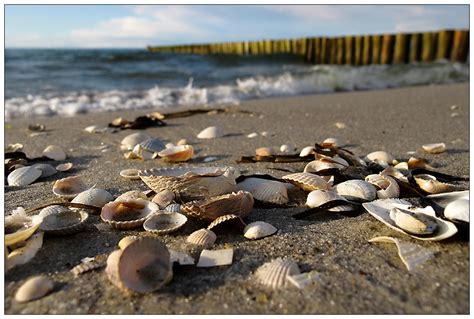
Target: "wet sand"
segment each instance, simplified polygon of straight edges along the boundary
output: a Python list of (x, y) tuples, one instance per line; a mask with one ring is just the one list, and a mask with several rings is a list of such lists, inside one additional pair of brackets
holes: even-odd
[[(305, 208), (299, 207), (290, 209), (274, 208), (270, 209), (254, 208), (246, 219), (247, 223), (263, 219), (279, 229), (278, 234), (256, 241), (245, 240), (238, 232), (220, 233), (213, 249), (233, 247), (233, 265), (211, 268), (180, 267), (175, 269), (173, 280), (159, 291), (141, 296), (133, 296), (123, 293), (110, 283), (103, 271), (92, 271), (75, 278), (69, 270), (83, 258), (111, 252), (123, 236), (144, 233), (140, 231), (100, 231), (93, 225), (100, 223), (99, 216), (91, 215), (86, 231), (67, 237), (44, 237), (44, 245), (33, 260), (8, 272), (5, 277), (5, 314), (465, 314), (469, 313), (469, 243), (465, 235), (438, 242), (422, 242), (395, 232), (365, 212), (355, 217), (327, 214), (302, 220), (294, 220), (290, 215)], [(245, 102), (237, 108), (250, 111), (255, 114), (234, 113), (208, 114), (165, 120), (169, 126), (146, 129), (147, 134), (175, 143), (183, 137), (191, 142), (197, 152), (191, 163), (198, 165), (233, 165), (246, 174), (260, 172), (280, 177), (288, 173), (277, 169), (302, 171), (306, 163), (259, 163), (239, 164), (235, 162), (241, 155), (252, 155), (257, 147), (290, 144), (300, 149), (330, 137), (338, 137), (346, 148), (361, 156), (376, 150), (390, 151), (398, 160), (408, 159), (410, 150), (416, 152), (413, 156), (425, 157), (441, 172), (458, 176), (469, 174), (469, 84), (448, 85), (269, 99)], [(28, 157), (39, 156), (46, 145), (55, 144), (64, 148), (74, 166), (73, 170), (55, 175), (25, 187), (5, 187), (5, 214), (18, 206), (30, 208), (54, 198), (51, 188), (54, 180), (75, 174), (81, 175), (88, 184), (106, 189), (116, 196), (128, 190), (148, 190), (141, 181), (126, 181), (118, 175), (122, 169), (173, 166), (158, 160), (139, 161), (125, 159), (118, 147), (122, 138), (135, 131), (125, 130), (115, 133), (91, 134), (81, 131), (88, 125), (105, 125), (118, 116), (131, 120), (147, 111), (79, 115), (73, 118), (56, 118), (12, 121), (5, 126), (5, 143), (23, 143)], [(265, 289), (252, 280), (252, 273), (262, 264), (274, 258), (291, 256), (303, 271), (315, 270), (321, 274), (321, 281), (300, 290), (294, 287), (275, 291)], [(393, 244), (372, 244), (367, 241), (375, 236), (391, 236), (415, 243), (436, 252), (436, 256), (411, 272), (407, 271)], [(12, 296), (27, 277), (48, 273), (56, 283), (53, 293), (41, 299), (24, 304), (17, 303)], [(188, 250), (184, 243), (187, 236), (207, 223), (191, 221), (179, 232), (160, 237), (171, 249)], [(229, 134), (225, 137), (213, 140), (197, 140), (196, 134), (210, 125), (219, 125)], [(449, 151), (436, 155), (424, 153), (421, 149), (422, 144), (445, 142)], [(29, 137), (28, 125), (37, 122), (46, 125), (47, 136)], [(247, 133), (264, 131), (276, 133), (271, 137), (246, 138)], [(219, 160), (206, 164), (201, 162), (207, 156), (216, 156)], [(337, 128), (335, 122), (345, 123), (345, 128)], [(97, 148), (104, 145), (110, 146), (104, 151)]]

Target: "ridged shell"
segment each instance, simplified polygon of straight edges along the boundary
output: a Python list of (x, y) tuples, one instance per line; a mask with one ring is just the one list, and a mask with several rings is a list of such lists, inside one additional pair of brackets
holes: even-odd
[(426, 192), (431, 194), (435, 194), (439, 193), (448, 192), (452, 191), (456, 189), (456, 186), (451, 184), (444, 183), (439, 181), (433, 176), (425, 174), (422, 174), (414, 176), (414, 178), (420, 188)]
[(181, 205), (179, 204), (174, 203), (169, 205), (164, 208), (164, 211), (169, 212), (175, 212), (180, 213), (181, 211)]
[(34, 164), (33, 167), (34, 167), (41, 170), (42, 172), (40, 178), (43, 178), (51, 176), (57, 173), (58, 171), (56, 168), (49, 164), (41, 163), (37, 164)]
[(54, 288), (54, 284), (52, 280), (48, 277), (41, 275), (30, 278), (26, 281), (17, 291), (15, 295), (15, 299), (17, 302), (24, 303), (37, 299), (41, 298), (48, 294)]
[(234, 176), (239, 176), (240, 174), (239, 169), (229, 166), (217, 166), (213, 167), (205, 166), (201, 167), (195, 166), (182, 166), (184, 167), (161, 168), (156, 168), (144, 170), (141, 170), (139, 175), (146, 176), (180, 176), (191, 173), (197, 175), (219, 175), (223, 173), (227, 170), (233, 173)]
[[(327, 190), (316, 190), (310, 192), (307, 197), (306, 205), (312, 208), (314, 207), (318, 207), (328, 202), (336, 200), (345, 200), (345, 198), (337, 194), (336, 192)], [(327, 210), (329, 211), (334, 212), (349, 211), (354, 210), (354, 207), (349, 205), (340, 205), (342, 206), (337, 206)]]
[(444, 216), (449, 219), (455, 221), (460, 221), (464, 222), (469, 223), (469, 200), (467, 199), (459, 199), (450, 203), (445, 207), (444, 212)]
[(261, 266), (256, 270), (255, 275), (256, 280), (261, 284), (269, 288), (276, 289), (288, 286), (287, 276), (295, 275), (300, 273), (300, 270), (298, 266), (292, 259), (288, 258), (284, 259), (279, 258), (266, 263)]
[(189, 202), (181, 206), (182, 212), (188, 215), (200, 219), (212, 221), (216, 219), (217, 217), (228, 214), (233, 214), (241, 217), (245, 217), (249, 214), (253, 207), (254, 202), (253, 197), (250, 193), (242, 191), (209, 198), (202, 200)]
[(126, 170), (121, 170), (119, 174), (121, 174), (119, 175), (125, 179), (132, 180), (138, 180), (140, 179), (139, 174), (138, 176), (139, 170), (137, 169), (124, 169)]
[(153, 197), (152, 202), (156, 203), (159, 207), (160, 209), (164, 209), (165, 208), (175, 199), (175, 193), (167, 189), (164, 190), (158, 193)]
[(79, 176), (71, 176), (62, 179), (56, 180), (53, 186), (53, 193), (58, 196), (64, 198), (71, 199), (75, 197), (80, 193), (88, 189), (88, 187), (82, 180)]
[(163, 150), (158, 153), (158, 157), (159, 155), (163, 160), (171, 162), (183, 162), (188, 160), (191, 159), (194, 154), (194, 148), (190, 145), (181, 145), (177, 146), (174, 146)]
[(156, 238), (148, 237), (141, 237), (131, 243), (122, 250), (114, 251), (107, 260), (106, 274), (111, 282), (122, 290), (141, 293), (148, 293), (159, 289), (171, 280), (173, 275), (170, 259), (170, 254), (165, 244)]
[(57, 165), (55, 169), (58, 171), (63, 172), (68, 171), (73, 167), (73, 163), (67, 162), (69, 163), (64, 163)]
[(39, 169), (32, 166), (27, 166), (16, 169), (8, 175), (7, 179), (8, 183), (8, 185), (13, 186), (24, 186), (28, 185), (32, 183), (36, 180), (42, 175), (42, 171)]
[(403, 230), (411, 234), (418, 235), (422, 236), (431, 234), (435, 232), (438, 226), (436, 219), (430, 216), (422, 214), (417, 214), (411, 211), (398, 208), (394, 207), (396, 208), (391, 209), (389, 215), (392, 220), (395, 224), (397, 226)]
[(155, 213), (148, 217), (144, 222), (143, 227), (145, 230), (155, 234), (161, 235), (171, 233), (176, 231), (182, 227), (187, 222), (187, 218), (185, 215), (178, 213), (163, 213)]
[(203, 228), (196, 231), (189, 235), (187, 239), (186, 238), (186, 242), (191, 244), (204, 247), (208, 247), (212, 246), (215, 242), (217, 237), (215, 233), (213, 231), (206, 229)]
[(165, 143), (160, 140), (156, 138), (149, 138), (139, 143), (142, 148), (153, 153), (162, 151), (165, 147)]
[[(329, 158), (320, 158), (316, 160), (309, 162), (305, 167), (303, 172), (308, 173), (317, 173), (323, 170), (330, 169), (342, 169), (348, 166), (349, 166), (348, 163), (341, 158), (337, 157), (333, 158), (327, 157)], [(346, 164), (342, 163), (344, 161)]]
[(69, 210), (65, 211), (62, 211), (54, 214), (50, 214), (44, 218), (40, 226), (40, 230), (48, 234), (59, 235), (70, 235), (78, 232), (84, 229), (86, 222), (89, 216), (85, 211), (78, 211)]
[(369, 161), (375, 162), (380, 164), (382, 163), (386, 163), (390, 165), (397, 164), (398, 162), (393, 155), (387, 152), (383, 151), (377, 151), (367, 154), (365, 158), (366, 162), (371, 162)]
[(434, 154), (442, 153), (442, 152), (446, 151), (446, 147), (445, 143), (435, 143), (431, 144), (426, 144), (422, 146), (423, 150), (424, 150), (429, 153)]
[(212, 127), (208, 127), (200, 132), (197, 136), (197, 138), (202, 139), (212, 139), (221, 137), (225, 135), (224, 131), (219, 127), (215, 126), (210, 126)]
[(244, 237), (248, 239), (259, 239), (265, 237), (270, 236), (277, 232), (277, 228), (270, 224), (262, 221), (257, 221), (247, 225), (244, 229)]
[(245, 228), (246, 224), (239, 216), (232, 214), (227, 214), (218, 217), (208, 225), (207, 229), (216, 231), (215, 230), (217, 226), (221, 226), (225, 224), (228, 225), (232, 224), (234, 227), (240, 229), (238, 230), (242, 230)]
[(124, 150), (132, 150), (135, 146), (136, 145), (152, 137), (146, 134), (141, 132), (137, 132), (126, 136), (126, 137), (122, 139), (121, 144), (121, 148)]
[(278, 204), (286, 204), (288, 200), (287, 188), (284, 183), (276, 181), (269, 180), (258, 178), (247, 178), (236, 186), (236, 190), (241, 190), (246, 191), (251, 193), (254, 198), (263, 202), (273, 203)]
[(78, 203), (102, 208), (105, 204), (114, 200), (114, 196), (104, 189), (92, 188), (78, 194), (71, 202), (74, 203)]
[(159, 210), (159, 208), (155, 203), (140, 199), (131, 199), (124, 201), (115, 201), (107, 204), (102, 207), (101, 216), (102, 221), (109, 224), (113, 227), (119, 229), (131, 229), (139, 227), (143, 225), (144, 221), (148, 218), (150, 214)]
[(329, 189), (330, 187), (329, 183), (325, 179), (320, 176), (310, 173), (296, 173), (283, 176), (282, 179), (291, 183), (302, 189), (307, 191), (311, 191), (319, 189)]
[(367, 182), (360, 180), (349, 180), (342, 183), (338, 184), (333, 187), (333, 190), (337, 192), (337, 194), (349, 200), (359, 201), (357, 202), (371, 201), (375, 199), (377, 195), (376, 194), (376, 188), (371, 184)]
[(141, 191), (135, 190), (131, 190), (133, 191), (128, 191), (118, 196), (115, 200), (116, 201), (125, 201), (135, 199), (141, 199), (148, 200), (146, 194)]
[(50, 145), (44, 149), (42, 153), (42, 155), (54, 160), (58, 161), (62, 161), (66, 159), (67, 156), (63, 149), (61, 147), (54, 145)]
[(66, 207), (61, 205), (51, 205), (42, 209), (38, 215), (39, 217), (40, 215), (42, 219), (49, 215), (53, 214), (57, 214), (64, 211), (68, 211), (70, 210)]
[(92, 258), (87, 257), (82, 259), (80, 264), (77, 265), (71, 269), (71, 271), (75, 277), (76, 277), (82, 274), (96, 269), (101, 268), (106, 266), (106, 263), (107, 255), (103, 254), (102, 255), (98, 255)]

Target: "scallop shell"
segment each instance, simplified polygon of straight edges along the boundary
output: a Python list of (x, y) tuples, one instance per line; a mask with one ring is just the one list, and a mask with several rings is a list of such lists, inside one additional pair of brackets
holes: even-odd
[(398, 162), (393, 155), (387, 152), (383, 151), (376, 151), (366, 155), (365, 160), (365, 161), (369, 163), (370, 161), (375, 162), (379, 164), (381, 164), (385, 163), (391, 165), (397, 164)]
[(310, 173), (306, 173), (296, 173), (283, 176), (282, 179), (291, 183), (302, 189), (307, 191), (311, 191), (319, 189), (329, 189), (330, 187), (329, 183), (323, 178), (317, 175)]
[(137, 132), (126, 136), (126, 137), (122, 139), (121, 144), (121, 149), (124, 150), (132, 150), (135, 146), (136, 145), (152, 137), (146, 134), (141, 132)]
[(32, 183), (36, 180), (42, 175), (42, 171), (39, 169), (32, 166), (27, 166), (16, 169), (8, 175), (7, 179), (8, 185), (13, 186), (24, 186), (28, 185)]
[(34, 167), (41, 170), (42, 172), (40, 178), (43, 178), (51, 176), (57, 173), (58, 171), (56, 168), (49, 164), (41, 163), (33, 165), (33, 167)]
[(449, 219), (455, 221), (460, 221), (464, 222), (469, 223), (469, 200), (467, 199), (459, 199), (450, 203), (445, 207), (444, 212), (444, 216)]
[(53, 290), (54, 284), (52, 280), (48, 277), (41, 275), (27, 279), (23, 285), (18, 289), (15, 295), (15, 299), (17, 302), (24, 303), (37, 299), (39, 299), (43, 297)]
[(414, 176), (414, 178), (420, 188), (426, 192), (431, 194), (435, 194), (440, 193), (452, 191), (456, 189), (456, 186), (451, 184), (444, 183), (437, 180), (434, 176), (426, 174), (422, 174)]
[(140, 146), (144, 149), (152, 153), (159, 152), (165, 148), (165, 143), (160, 140), (156, 138), (149, 138), (139, 143)]
[(257, 221), (247, 225), (244, 229), (244, 237), (248, 239), (259, 239), (265, 237), (270, 236), (277, 232), (277, 228), (270, 224), (262, 221)]
[(269, 288), (276, 289), (288, 286), (287, 276), (291, 276), (293, 275), (300, 274), (300, 270), (297, 264), (290, 258), (282, 259), (283, 258), (278, 258), (264, 264), (257, 269), (255, 273), (255, 277), (258, 282), (263, 285)]
[(301, 151), (299, 155), (301, 157), (305, 157), (311, 154), (314, 154), (315, 152), (314, 146), (306, 146), (308, 147), (304, 147)]
[[(318, 207), (328, 202), (336, 200), (345, 200), (345, 198), (337, 194), (336, 192), (327, 190), (316, 190), (310, 192), (307, 197), (306, 205), (312, 208), (314, 207)], [(328, 211), (335, 212), (346, 211), (350, 211), (354, 210), (354, 207), (350, 205), (341, 205), (328, 209)]]
[(287, 188), (284, 183), (276, 181), (269, 180), (258, 178), (247, 178), (236, 186), (236, 190), (241, 190), (246, 191), (251, 193), (254, 198), (263, 202), (273, 203), (278, 204), (286, 204), (288, 200)]
[(56, 166), (56, 170), (62, 172), (68, 171), (73, 167), (73, 163), (67, 162), (69, 163), (66, 163), (60, 164)]
[(215, 126), (210, 126), (212, 127), (208, 127), (200, 132), (197, 136), (197, 138), (202, 139), (210, 139), (219, 138), (225, 135), (224, 131), (219, 127)]
[(115, 199), (115, 201), (125, 201), (129, 200), (138, 199), (148, 200), (148, 199), (145, 193), (137, 190), (131, 190), (133, 191), (128, 191), (122, 194)]
[(155, 213), (148, 217), (144, 223), (143, 226), (145, 230), (151, 232), (155, 234), (161, 235), (171, 233), (176, 231), (182, 227), (187, 222), (187, 218), (185, 215), (178, 213), (163, 213)]
[(398, 208), (394, 207), (396, 208), (391, 209), (389, 215), (395, 225), (402, 229), (406, 232), (411, 234), (423, 236), (425, 235), (429, 235), (435, 232), (438, 226), (437, 221), (433, 217), (422, 214), (417, 214), (411, 211)]
[(58, 161), (62, 161), (66, 159), (67, 156), (63, 149), (58, 146), (54, 145), (50, 145), (44, 149), (42, 153), (42, 155), (54, 160)]
[(89, 215), (84, 211), (65, 210), (57, 213), (50, 214), (43, 218), (43, 220), (40, 226), (40, 230), (48, 234), (59, 235), (70, 235), (81, 231), (84, 227)]
[(92, 206), (97, 207), (103, 207), (107, 203), (114, 200), (114, 196), (104, 189), (92, 188), (78, 194), (71, 202), (74, 203), (78, 203)]
[(53, 193), (58, 196), (64, 198), (71, 199), (75, 197), (80, 193), (88, 189), (88, 187), (82, 180), (79, 176), (71, 176), (62, 179), (56, 180), (53, 186)]
[[(412, 207), (411, 203), (402, 199), (381, 199), (368, 203), (362, 203), (363, 207), (374, 217), (391, 228), (395, 230), (420, 240), (433, 241), (439, 241), (453, 236), (457, 231), (456, 226), (452, 223), (436, 217), (434, 210), (429, 206), (424, 208), (418, 207)], [(406, 210), (409, 210), (418, 214), (425, 214), (435, 218), (438, 223), (437, 229), (433, 234), (426, 236), (419, 236), (410, 234), (405, 231), (396, 225), (394, 221), (390, 217), (390, 211), (394, 208), (398, 208)]]
[(224, 224), (229, 225), (231, 224), (240, 230), (242, 230), (245, 228), (246, 224), (242, 219), (242, 218), (236, 215), (232, 214), (227, 214), (218, 217), (209, 224), (207, 228), (209, 230), (214, 230), (218, 227), (216, 226), (221, 226)]
[(119, 229), (131, 229), (139, 227), (143, 225), (144, 221), (148, 218), (150, 214), (159, 210), (159, 208), (155, 203), (140, 199), (131, 199), (124, 201), (115, 201), (107, 204), (102, 207), (101, 216), (102, 221), (109, 224), (113, 227)]
[(175, 212), (180, 213), (181, 211), (181, 205), (179, 204), (173, 203), (175, 204), (171, 204), (165, 207), (164, 211), (169, 212)]
[(182, 162), (191, 159), (194, 154), (194, 150), (192, 146), (190, 145), (178, 145), (180, 146), (175, 146), (168, 148), (165, 149), (158, 153), (158, 157), (159, 156), (166, 161), (173, 162)]
[(252, 209), (254, 202), (253, 197), (250, 193), (243, 191), (239, 191), (236, 193), (227, 194), (209, 198), (202, 200), (189, 202), (181, 206), (181, 208), (184, 213), (192, 217), (195, 217), (200, 219), (212, 221), (220, 216), (228, 214), (233, 214), (243, 218), (248, 215)]
[(57, 214), (64, 211), (68, 211), (70, 210), (66, 207), (61, 205), (51, 205), (42, 209), (38, 215), (39, 216), (43, 219), (44, 218), (49, 215), (53, 214)]
[(165, 208), (175, 199), (175, 193), (167, 189), (164, 190), (158, 193), (153, 197), (152, 202), (156, 203), (159, 207), (160, 209), (164, 209)]
[(422, 146), (423, 150), (429, 153), (434, 154), (442, 153), (442, 152), (446, 151), (446, 147), (445, 143), (434, 143), (432, 144), (426, 144)]
[(338, 184), (333, 187), (333, 190), (337, 192), (337, 194), (349, 200), (359, 201), (357, 202), (371, 201), (375, 199), (377, 195), (375, 187), (371, 184), (365, 181), (359, 180), (349, 180), (342, 183)]
[(170, 259), (170, 254), (165, 244), (156, 238), (148, 237), (142, 237), (130, 243), (122, 250), (115, 251), (109, 255), (107, 262), (106, 273), (110, 281), (119, 288), (128, 291), (142, 293), (148, 293), (159, 289), (171, 280), (173, 275)]
[(215, 242), (217, 237), (215, 233), (213, 231), (206, 229), (203, 228), (196, 231), (189, 235), (187, 239), (186, 238), (186, 242), (191, 244), (204, 247), (208, 247), (212, 246)]
[(267, 147), (260, 147), (255, 150), (255, 154), (258, 156), (272, 156), (274, 152), (273, 151), (271, 148)]
[(137, 169), (124, 169), (126, 170), (121, 170), (119, 174), (121, 174), (119, 175), (125, 179), (132, 180), (138, 180), (140, 179), (139, 174), (138, 176), (139, 170)]

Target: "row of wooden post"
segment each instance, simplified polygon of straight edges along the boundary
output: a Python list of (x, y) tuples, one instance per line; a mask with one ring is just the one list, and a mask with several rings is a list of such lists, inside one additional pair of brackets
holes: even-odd
[(306, 61), (317, 64), (347, 64), (354, 65), (383, 64), (419, 62), (427, 62), (442, 59), (465, 62), (469, 51), (469, 30), (442, 30), (437, 32), (388, 34), (374, 35), (363, 35), (340, 37), (315, 37), (295, 39), (269, 40), (219, 43), (186, 45), (146, 47), (151, 52), (166, 52), (196, 54), (224, 54), (247, 55), (290, 54), (303, 56)]

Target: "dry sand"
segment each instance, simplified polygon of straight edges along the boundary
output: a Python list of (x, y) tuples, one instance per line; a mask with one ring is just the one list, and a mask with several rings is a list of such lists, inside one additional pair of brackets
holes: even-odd
[[(407, 271), (392, 244), (372, 244), (367, 241), (374, 236), (394, 236), (411, 242), (415, 240), (391, 230), (365, 212), (356, 217), (346, 217), (335, 214), (295, 221), (290, 215), (305, 208), (283, 209), (254, 209), (245, 221), (265, 220), (280, 229), (276, 235), (256, 241), (247, 240), (237, 233), (219, 234), (215, 248), (234, 247), (233, 265), (213, 268), (176, 268), (172, 282), (157, 292), (141, 296), (130, 296), (123, 293), (110, 283), (103, 271), (92, 271), (75, 278), (69, 270), (83, 258), (113, 251), (121, 237), (142, 231), (99, 231), (92, 225), (100, 223), (99, 216), (91, 216), (86, 231), (67, 237), (45, 237), (43, 247), (31, 262), (13, 269), (5, 275), (5, 313), (11, 314), (372, 314), (469, 314), (469, 243), (465, 235), (439, 242), (415, 242), (422, 246), (436, 252), (436, 257), (411, 272)], [(279, 168), (302, 171), (305, 163), (279, 164), (268, 163), (236, 164), (240, 155), (252, 155), (256, 147), (292, 144), (300, 149), (331, 136), (338, 137), (348, 149), (361, 156), (376, 150), (387, 150), (399, 159), (408, 159), (408, 151), (416, 151), (415, 156), (425, 157), (442, 172), (455, 175), (469, 175), (469, 84), (448, 85), (270, 99), (245, 102), (238, 108), (251, 111), (256, 114), (229, 113), (210, 115), (205, 114), (167, 120), (168, 126), (149, 129), (145, 132), (173, 143), (184, 137), (193, 144), (198, 153), (192, 163), (201, 163), (204, 156), (217, 156), (218, 160), (207, 165), (227, 164), (239, 167), (243, 173), (263, 172), (279, 177), (287, 173), (274, 169)], [(5, 187), (5, 214), (18, 206), (32, 207), (53, 198), (51, 189), (53, 180), (78, 173), (91, 185), (106, 189), (115, 195), (134, 189), (147, 190), (142, 181), (126, 181), (119, 176), (120, 170), (127, 168), (150, 168), (168, 165), (158, 160), (140, 161), (124, 159), (118, 147), (122, 138), (134, 131), (124, 130), (114, 134), (89, 134), (81, 130), (90, 125), (105, 125), (118, 115), (131, 120), (146, 111), (108, 113), (81, 115), (71, 118), (56, 118), (10, 121), (5, 128), (5, 144), (21, 142), (28, 157), (38, 156), (47, 145), (56, 143), (68, 151), (69, 160), (75, 165), (72, 171), (55, 175), (26, 187)], [(315, 270), (321, 273), (321, 282), (301, 289), (291, 288), (269, 292), (254, 282), (251, 275), (259, 266), (275, 257), (291, 256), (303, 271)], [(57, 284), (53, 293), (39, 300), (24, 304), (17, 303), (12, 296), (27, 277), (48, 273)], [(162, 236), (162, 240), (171, 248), (184, 251), (186, 235), (207, 224), (191, 221), (183, 230), (171, 235)], [(198, 140), (195, 136), (201, 129), (213, 125), (221, 126), (230, 135), (214, 140)], [(419, 149), (424, 143), (445, 142), (449, 151), (438, 155), (427, 154)], [(48, 135), (31, 138), (26, 126), (36, 122), (46, 124)], [(275, 136), (247, 139), (246, 134), (263, 131), (274, 132)], [(102, 145), (110, 145), (105, 153), (95, 147)], [(337, 129), (336, 122), (346, 123), (346, 128)], [(457, 110), (449, 109), (456, 104)]]

